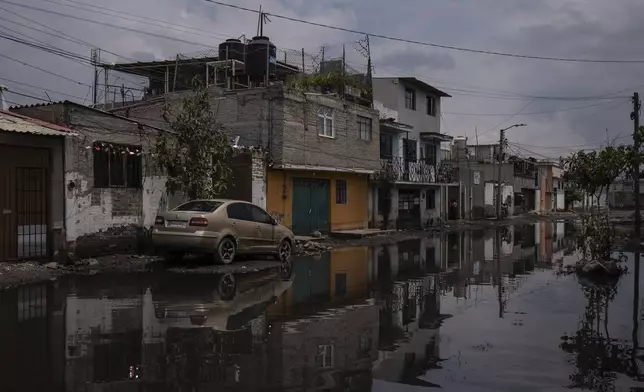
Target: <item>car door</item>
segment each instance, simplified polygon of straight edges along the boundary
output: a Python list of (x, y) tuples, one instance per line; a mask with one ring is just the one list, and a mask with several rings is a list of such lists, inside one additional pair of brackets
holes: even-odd
[(265, 211), (257, 206), (249, 204), (252, 212), (253, 220), (255, 224), (255, 240), (259, 251), (266, 252), (275, 250), (277, 245), (275, 235), (275, 227), (273, 218)]
[(235, 202), (237, 203), (232, 203), (227, 206), (227, 215), (230, 220), (231, 226), (237, 238), (238, 246), (238, 250), (242, 252), (251, 252), (256, 245), (255, 241), (256, 233), (256, 226), (252, 216), (252, 212), (248, 203)]

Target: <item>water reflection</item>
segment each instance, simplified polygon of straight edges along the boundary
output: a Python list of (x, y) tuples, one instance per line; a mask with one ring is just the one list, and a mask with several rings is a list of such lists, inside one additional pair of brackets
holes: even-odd
[(208, 275), (87, 276), (0, 292), (0, 390), (107, 391), (321, 390), (384, 391), (402, 390), (402, 386), (440, 387), (449, 390), (563, 390), (568, 387), (600, 389), (623, 383), (620, 376), (638, 380), (641, 363), (636, 349), (639, 333), (639, 281), (625, 280), (601, 288), (554, 274), (553, 267), (565, 262), (574, 250), (573, 227), (563, 223), (504, 227), (496, 244), (495, 232), (476, 231), (447, 234), (373, 248), (352, 248), (296, 259), (287, 275), (280, 271), (232, 276), (232, 281)]

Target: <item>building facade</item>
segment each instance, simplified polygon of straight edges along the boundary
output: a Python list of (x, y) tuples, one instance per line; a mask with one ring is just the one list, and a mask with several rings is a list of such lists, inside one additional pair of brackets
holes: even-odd
[(76, 137), (71, 129), (17, 114), (0, 110), (0, 261), (20, 260), (36, 258), (47, 258), (55, 255), (59, 248), (64, 247), (65, 196), (63, 175), (65, 139)]
[(456, 219), (460, 216), (460, 189), (454, 167), (444, 163), (441, 145), (452, 140), (450, 136), (441, 133), (440, 126), (441, 99), (449, 95), (415, 78), (373, 78), (374, 107), (380, 112), (380, 167), (373, 184), (370, 200), (372, 226), (378, 227), (418, 228), (431, 226), (441, 220)]
[[(253, 190), (264, 195), (252, 201), (265, 209), (277, 220), (298, 234), (367, 228), (368, 224), (368, 177), (379, 168), (379, 126), (377, 112), (369, 107), (348, 101), (330, 93), (306, 93), (280, 85), (240, 90), (226, 90), (216, 87), (209, 88), (212, 110), (217, 113), (217, 119), (223, 126), (226, 134), (240, 145), (265, 151), (266, 178), (253, 179)], [(179, 110), (186, 92), (175, 92), (159, 98), (142, 101), (113, 111), (139, 121), (165, 126), (163, 120), (163, 109), (166, 100), (174, 110)]]

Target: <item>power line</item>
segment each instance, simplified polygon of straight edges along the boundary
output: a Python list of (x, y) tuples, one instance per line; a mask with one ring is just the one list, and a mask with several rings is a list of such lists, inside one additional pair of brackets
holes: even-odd
[(501, 122), (486, 130), (478, 135), (479, 137), (484, 135), (492, 131), (497, 129), (497, 128), (511, 120), (518, 115), (530, 105), (533, 101), (534, 100), (530, 100), (529, 102), (522, 107), (519, 111), (515, 113), (505, 120)]
[[(481, 97), (497, 99), (545, 99), (568, 100), (601, 99), (612, 99), (617, 97), (598, 96), (574, 97), (559, 97), (535, 96), (518, 93), (498, 92), (491, 90), (495, 95), (485, 95), (480, 91), (476, 91), (461, 89), (450, 87), (440, 87), (448, 90), (468, 92), (472, 92), (473, 94), (453, 93), (459, 95)], [(80, 4), (96, 8), (108, 10), (111, 12), (132, 16), (136, 18), (147, 19), (169, 25), (173, 25), (187, 28), (187, 26), (174, 24), (170, 22), (115, 10), (103, 7), (88, 4), (72, 0), (64, 0), (70, 2)], [(51, 2), (85, 10), (89, 12), (95, 12), (114, 17), (119, 17), (119, 15), (113, 15), (94, 10), (76, 7), (71, 5), (49, 0)], [(49, 10), (32, 7), (30, 7), (44, 12), (48, 12), (67, 17), (73, 17), (68, 15), (63, 15)], [(96, 21), (88, 19), (81, 19), (89, 22), (102, 24), (103, 22)], [(173, 37), (169, 37), (158, 35), (154, 35), (160, 38), (174, 39)], [(126, 57), (107, 51), (106, 52), (124, 58)], [(22, 6), (22, 5), (6, 1), (2, 1), (15, 5)], [(148, 32), (135, 30), (144, 34), (148, 34)], [(204, 32), (208, 31), (191, 28), (195, 30)], [(204, 45), (192, 42), (187, 42), (196, 45)], [(118, 26), (110, 25), (116, 28), (122, 28), (122, 26)], [(227, 36), (222, 34), (211, 33), (222, 36)], [(133, 20), (130, 18), (126, 18), (120, 17), (127, 20)], [(617, 94), (613, 92), (611, 95)], [(515, 96), (507, 95), (514, 94)], [(215, 47), (207, 46), (213, 48)]]
[(21, 64), (23, 65), (46, 73), (66, 80), (76, 84), (91, 87), (89, 84), (87, 84), (80, 82), (59, 74), (53, 72), (36, 66), (16, 59), (1, 53), (0, 52), (0, 57), (2, 57)]
[[(620, 100), (613, 100), (613, 101), (597, 103), (588, 105), (572, 107), (561, 109), (534, 112), (520, 113), (520, 115), (536, 115), (553, 113), (569, 111), (582, 109), (592, 107), (603, 105), (608, 105), (617, 102), (623, 102)], [(474, 113), (452, 112), (442, 112), (445, 114), (457, 115), (470, 116), (515, 116), (518, 114), (508, 113)]]
[(218, 47), (213, 46), (190, 41), (178, 38), (136, 29), (124, 26), (120, 26), (104, 22), (94, 20), (82, 17), (58, 12), (41, 8), (35, 7), (6, 0), (0, 0), (0, 2), (33, 10), (44, 12), (55, 15), (96, 24), (109, 27), (142, 34), (158, 38), (161, 38), (196, 46), (200, 46), (218, 50)]
[[(92, 4), (71, 0), (64, 0), (64, 1), (85, 6), (83, 7), (76, 6), (53, 0), (44, 0), (48, 3), (53, 3), (76, 9), (82, 10), (108, 16), (120, 18), (126, 20), (141, 22), (141, 20), (151, 21), (157, 23), (146, 23), (150, 25), (161, 27), (181, 32), (212, 38), (230, 38), (229, 36), (192, 27), (169, 22), (149, 17), (112, 9)], [(109, 12), (130, 16), (131, 18), (110, 14)], [(175, 27), (180, 27), (187, 30), (178, 29)], [(110, 11), (108, 12), (102, 12), (97, 10)], [(84, 8), (86, 7), (96, 8), (94, 9)], [(200, 33), (205, 33), (208, 35), (200, 34)]]
[[(644, 63), (644, 60), (624, 60), (620, 59), (616, 60), (589, 59), (575, 58), (565, 58), (527, 55), (476, 49), (459, 47), (394, 37), (386, 35), (367, 32), (319, 23), (272, 13), (262, 12), (265, 14), (277, 18), (310, 25), (334, 30), (357, 34), (366, 35), (387, 40), (445, 49), (480, 54), (519, 58), (541, 60), (587, 63), (623, 63), (627, 64), (640, 63)], [(211, 3), (243, 11), (259, 14), (260, 11), (244, 7), (213, 0), (204, 0)]]
[(7, 82), (14, 83), (19, 85), (23, 85), (29, 87), (41, 90), (52, 93), (79, 99), (84, 100), (85, 98), (57, 91), (44, 88), (42, 86), (38, 86), (6, 78), (0, 76), (0, 80), (3, 80)]

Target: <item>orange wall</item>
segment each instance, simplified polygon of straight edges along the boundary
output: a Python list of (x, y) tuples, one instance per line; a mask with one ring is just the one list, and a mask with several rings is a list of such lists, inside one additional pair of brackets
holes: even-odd
[(335, 275), (343, 273), (347, 275), (346, 280), (347, 284), (346, 291), (346, 298), (359, 298), (363, 297), (367, 294), (368, 284), (368, 263), (369, 249), (365, 247), (357, 248), (340, 249), (334, 250), (331, 254), (331, 262), (330, 287), (332, 296), (335, 297)]
[[(368, 176), (363, 174), (318, 172), (312, 171), (302, 171), (268, 170), (267, 177), (267, 211), (287, 227), (292, 227), (292, 181), (293, 177), (305, 178), (324, 179), (330, 180), (330, 222), (331, 230), (368, 228)], [(335, 204), (336, 179), (347, 179), (347, 204)]]

